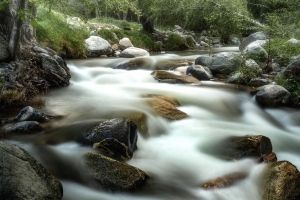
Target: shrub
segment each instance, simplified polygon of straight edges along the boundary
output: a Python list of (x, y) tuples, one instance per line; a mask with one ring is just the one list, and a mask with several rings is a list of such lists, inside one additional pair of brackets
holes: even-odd
[(113, 31), (106, 29), (100, 29), (102, 30), (98, 31), (99, 36), (106, 40), (111, 44), (119, 43), (118, 42), (118, 41), (115, 37), (115, 33)]
[(166, 49), (169, 50), (184, 50), (188, 49), (188, 47), (187, 43), (185, 39), (179, 35), (175, 33), (172, 33), (168, 36), (166, 44)]
[(300, 54), (300, 44), (294, 44), (287, 42), (288, 40), (287, 38), (283, 39), (279, 38), (275, 38), (268, 42), (264, 45), (264, 47), (268, 52), (269, 50), (269, 56), (271, 56), (271, 58), (275, 58), (279, 63), (282, 66), (286, 66), (289, 64), (291, 56), (296, 56)]

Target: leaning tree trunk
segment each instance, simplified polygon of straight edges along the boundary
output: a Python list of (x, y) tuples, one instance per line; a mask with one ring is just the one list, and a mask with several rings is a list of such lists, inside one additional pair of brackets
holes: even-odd
[(18, 45), (20, 40), (20, 30), (22, 25), (22, 21), (20, 17), (19, 18), (19, 14), (21, 10), (25, 10), (25, 6), (27, 2), (27, 0), (11, 0), (11, 2), (3, 9), (5, 10), (0, 11), (0, 20), (1, 18), (0, 25), (0, 61), (3, 60), (15, 60), (18, 49)]

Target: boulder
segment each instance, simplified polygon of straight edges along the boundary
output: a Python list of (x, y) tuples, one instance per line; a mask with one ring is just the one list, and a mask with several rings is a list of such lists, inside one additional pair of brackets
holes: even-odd
[(104, 39), (98, 36), (90, 36), (89, 38), (85, 40), (85, 44), (87, 49), (87, 53), (88, 57), (99, 57), (102, 55), (109, 55), (113, 52), (110, 44)]
[(1, 159), (0, 166), (0, 176), (1, 180), (0, 195), (0, 199), (11, 200), (21, 199), (24, 200), (41, 200), (39, 199), (48, 200), (57, 200), (62, 199), (63, 191), (62, 184), (41, 165), (24, 150), (15, 146), (5, 143), (0, 141), (0, 155)]
[(138, 57), (142, 57), (151, 55), (149, 53), (149, 52), (143, 49), (135, 47), (128, 47), (130, 48), (125, 48), (127, 49), (123, 50), (120, 56), (121, 57), (129, 58)]
[(179, 106), (179, 104), (175, 98), (159, 95), (146, 95), (143, 97), (148, 98), (149, 98), (149, 101), (148, 101), (150, 105), (158, 114), (167, 119), (172, 120), (178, 120), (183, 119), (188, 117), (189, 116), (185, 113), (176, 108), (176, 106)]
[(18, 132), (24, 132), (28, 133), (42, 130), (43, 128), (38, 122), (34, 121), (22, 121), (24, 122), (20, 122), (13, 125), (9, 127), (5, 128), (5, 133)]
[(248, 59), (252, 59), (256, 61), (255, 62), (259, 63), (263, 63), (267, 61), (268, 57), (268, 53), (267, 52), (263, 47), (263, 46), (266, 42), (266, 40), (258, 40), (249, 44), (244, 50), (245, 55)]
[(223, 188), (229, 187), (237, 183), (242, 180), (244, 180), (247, 176), (247, 174), (243, 173), (232, 173), (234, 174), (229, 174), (222, 177), (219, 177), (215, 179), (205, 183), (202, 186), (202, 188), (206, 189), (210, 189)]
[(124, 159), (129, 159), (132, 157), (133, 153), (137, 148), (137, 141), (138, 137), (137, 132), (137, 125), (130, 120), (123, 118), (116, 118), (101, 123), (90, 131), (84, 132), (81, 142), (88, 145), (93, 145), (94, 148), (98, 148), (116, 157)]
[(109, 191), (128, 192), (134, 191), (142, 187), (146, 182), (149, 177), (146, 173), (139, 169), (135, 167), (131, 166), (126, 163), (117, 161), (102, 155), (97, 154), (93, 153), (88, 153), (84, 155), (85, 162), (87, 166), (88, 170), (88, 174), (100, 184), (104, 189)]
[(295, 44), (299, 45), (300, 44), (300, 40), (294, 39), (296, 38), (291, 38), (291, 39), (286, 42), (288, 43)]
[(270, 84), (272, 82), (268, 79), (260, 78), (253, 78), (248, 82), (247, 86), (254, 87), (259, 87)]
[(235, 73), (227, 79), (227, 82), (233, 84), (245, 84), (249, 81), (247, 77), (246, 78), (242, 72), (237, 72)]
[(219, 53), (212, 55), (214, 56), (208, 56), (204, 55), (199, 57), (195, 60), (195, 65), (200, 65), (208, 67), (214, 75), (217, 74), (221, 74), (227, 76), (234, 71), (241, 65), (242, 61), (242, 57), (240, 53), (234, 52), (221, 52), (223, 53)]
[(247, 135), (245, 136), (232, 136), (225, 139), (219, 142), (215, 146), (217, 147), (213, 152), (222, 157), (226, 159), (233, 159), (237, 160), (245, 158), (256, 158), (258, 159), (264, 156), (269, 155), (272, 151), (272, 146), (271, 142), (269, 138), (261, 135)]
[(291, 96), (290, 92), (287, 91), (284, 87), (277, 85), (265, 85), (260, 87), (256, 90), (257, 92), (255, 97), (257, 102), (259, 103), (259, 105), (267, 107), (274, 107), (283, 106), (288, 104)]
[(126, 37), (122, 39), (119, 41), (119, 43), (121, 50), (124, 50), (129, 47), (133, 47), (133, 45), (130, 40), (130, 39)]
[(47, 121), (53, 117), (41, 111), (30, 106), (25, 106), (20, 112), (14, 119), (14, 121), (34, 121), (43, 122)]
[(250, 35), (245, 39), (242, 42), (239, 47), (239, 50), (242, 51), (251, 43), (258, 40), (266, 40), (269, 38), (262, 32), (257, 32), (255, 33), (254, 33)]
[(262, 199), (267, 200), (300, 200), (300, 173), (294, 165), (287, 161), (281, 161), (279, 162), (272, 163), (267, 166), (262, 178), (261, 189), (262, 195)]
[[(157, 70), (153, 72), (153, 77), (160, 82), (176, 83), (179, 83), (190, 84), (192, 83), (199, 84), (202, 82), (197, 79), (191, 76), (185, 75), (179, 75), (169, 71)], [(170, 81), (171, 79), (171, 82)]]
[(213, 78), (212, 73), (208, 67), (204, 67), (200, 65), (196, 65), (188, 67), (187, 71), (187, 75), (191, 75), (197, 79), (200, 80), (209, 80)]
[(151, 63), (147, 62), (148, 61), (144, 59), (146, 58), (136, 58), (136, 59), (128, 61), (118, 64), (114, 67), (112, 68), (115, 69), (120, 69), (129, 70), (146, 69), (151, 69)]
[(257, 64), (255, 60), (251, 59), (247, 59), (245, 62), (245, 66), (248, 68), (253, 69), (251, 70), (256, 71), (261, 70), (260, 66)]
[(284, 69), (282, 73), (283, 76), (288, 77), (294, 76), (299, 77), (300, 75), (300, 57), (298, 57), (293, 61), (285, 68)]

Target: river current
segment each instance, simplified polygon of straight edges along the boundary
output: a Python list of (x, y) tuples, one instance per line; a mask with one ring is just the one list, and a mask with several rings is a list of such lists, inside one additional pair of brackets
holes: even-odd
[[(266, 164), (257, 164), (256, 160), (250, 159), (245, 159), (233, 162), (220, 159), (208, 153), (210, 149), (219, 148), (214, 144), (227, 136), (263, 135), (270, 138), (278, 160), (288, 160), (300, 170), (300, 116), (299, 111), (287, 108), (265, 109), (259, 107), (247, 89), (241, 89), (234, 85), (211, 81), (203, 81), (201, 85), (190, 85), (159, 83), (151, 75), (157, 63), (169, 60), (195, 60), (198, 56), (197, 51), (183, 54), (170, 53), (154, 55), (147, 58), (147, 62), (151, 63), (152, 69), (126, 71), (111, 68), (117, 64), (129, 60), (124, 58), (110, 58), (75, 60), (69, 60), (68, 65), (72, 73), (71, 86), (55, 90), (45, 95), (46, 105), (42, 110), (59, 117), (48, 124), (45, 132), (30, 136), (16, 136), (9, 142), (20, 144), (62, 181), (64, 190), (64, 200), (71, 200), (184, 200), (260, 200), (260, 195), (259, 181)], [(145, 114), (148, 130), (147, 134), (139, 132), (137, 145), (138, 149), (127, 163), (137, 167), (149, 174), (151, 178), (142, 190), (134, 193), (112, 193), (94, 189), (85, 174), (85, 170), (81, 156), (85, 153), (94, 149), (82, 146), (75, 142), (75, 138), (86, 130), (102, 121), (125, 115), (132, 112), (141, 112)], [(188, 114), (188, 118), (176, 121), (169, 121), (157, 115), (141, 96), (147, 94), (160, 94), (174, 97), (182, 105), (177, 108)], [(248, 174), (247, 178), (228, 188), (207, 190), (202, 189), (202, 184), (218, 177), (237, 172), (243, 172)]]

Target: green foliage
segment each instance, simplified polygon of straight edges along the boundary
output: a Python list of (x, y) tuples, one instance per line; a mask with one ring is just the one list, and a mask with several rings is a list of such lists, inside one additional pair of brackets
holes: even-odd
[(290, 76), (282, 76), (276, 77), (275, 81), (276, 81), (277, 84), (282, 86), (288, 90), (291, 93), (291, 97), (293, 106), (300, 107), (300, 87), (299, 89), (300, 81), (300, 77), (298, 76), (288, 75)]
[(47, 46), (53, 49), (59, 53), (68, 57), (76, 58), (85, 57), (86, 55), (86, 49), (84, 45), (84, 41), (89, 35), (88, 31), (84, 28), (74, 26), (70, 26), (66, 21), (64, 16), (54, 12), (47, 12), (44, 8), (39, 8), (38, 15), (38, 21), (37, 19), (38, 24), (36, 28), (37, 38), (40, 44)]
[(259, 73), (254, 68), (246, 66), (246, 57), (245, 57), (242, 62), (238, 69), (233, 72), (229, 75), (229, 77), (233, 76), (237, 76), (235, 83), (239, 85), (244, 85), (248, 83), (251, 79), (259, 77)]
[(8, 5), (10, 2), (10, 0), (1, 0), (0, 3), (0, 11), (4, 9), (6, 5)]
[(188, 45), (185, 39), (179, 35), (175, 33), (171, 33), (168, 37), (166, 43), (166, 49), (169, 50), (186, 50), (188, 47)]
[(134, 46), (141, 48), (147, 49), (150, 51), (158, 51), (160, 47), (159, 46), (156, 42), (154, 42), (146, 32), (142, 31), (124, 31), (124, 35), (129, 38)]
[(187, 45), (191, 48), (192, 47), (194, 47), (194, 40), (192, 36), (188, 36), (187, 38), (186, 36), (186, 41)]
[(106, 40), (111, 44), (119, 43), (118, 42), (118, 41), (115, 37), (115, 35), (113, 31), (106, 29), (100, 29), (102, 30), (98, 31), (99, 36)]
[(266, 43), (264, 46), (265, 49), (269, 49), (271, 57), (276, 59), (282, 67), (283, 66), (287, 66), (289, 64), (291, 56), (296, 56), (300, 54), (300, 44), (293, 44), (289, 42), (287, 42), (288, 40), (288, 38), (283, 39), (279, 38), (273, 38), (275, 39), (271, 39), (271, 41)]
[(125, 20), (119, 20), (109, 17), (101, 17), (97, 18), (94, 18), (88, 21), (91, 23), (100, 23), (105, 25), (106, 24), (112, 24), (117, 26), (122, 29), (126, 29), (126, 27), (130, 27), (135, 30), (140, 29), (141, 27), (141, 25), (137, 23), (131, 22), (129, 22)]

